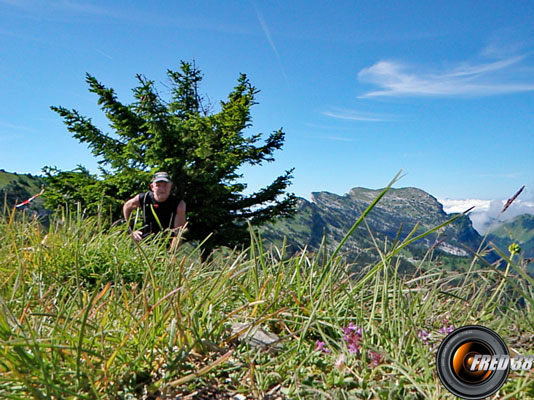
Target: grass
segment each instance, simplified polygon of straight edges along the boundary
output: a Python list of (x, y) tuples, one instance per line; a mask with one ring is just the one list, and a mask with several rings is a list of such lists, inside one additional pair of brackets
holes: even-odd
[[(498, 331), (510, 348), (523, 354), (533, 353), (534, 307), (533, 282), (518, 254), (499, 253), (507, 266), (505, 270), (485, 263), (479, 252), (470, 267), (448, 272), (426, 262), (414, 275), (399, 274), (399, 255), (404, 247), (416, 239), (415, 232), (403, 241), (375, 247), (381, 261), (357, 271), (339, 256), (343, 243), (330, 255), (303, 252), (293, 256), (284, 253), (284, 248), (268, 248), (252, 229), (249, 249), (217, 253), (208, 263), (202, 263), (197, 248), (186, 244), (174, 255), (168, 255), (165, 239), (135, 246), (122, 227), (107, 228), (99, 218), (83, 218), (79, 211), (56, 215), (46, 232), (36, 220), (27, 220), (23, 214), (5, 213), (0, 220), (0, 399), (144, 399), (199, 398), (231, 398), (239, 393), (247, 398), (330, 399), (454, 399), (439, 382), (435, 367), (435, 353), (448, 328), (477, 323)], [(495, 399), (534, 398), (531, 371), (514, 371)], [(267, 348), (252, 347), (232, 326), (236, 322), (252, 327), (258, 326), (278, 336), (278, 342)], [(375, 202), (353, 226), (361, 224)]]
[(40, 186), (42, 183), (42, 178), (35, 176), (29, 176), (25, 174), (20, 174), (10, 173), (0, 169), (0, 189), (15, 181), (27, 186), (30, 192), (34, 192), (36, 193), (40, 190)]

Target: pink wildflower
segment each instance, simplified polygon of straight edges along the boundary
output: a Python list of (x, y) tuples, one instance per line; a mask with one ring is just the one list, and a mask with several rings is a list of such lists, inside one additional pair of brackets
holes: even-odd
[(362, 336), (363, 330), (362, 332), (362, 328), (355, 325), (354, 324), (353, 322), (350, 322), (348, 326), (344, 328), (343, 329), (343, 333), (344, 331), (345, 335), (354, 334), (358, 334), (356, 335)]
[(447, 318), (443, 318), (442, 321), (442, 326), (439, 331), (441, 333), (447, 335), (454, 331), (454, 327), (451, 323), (450, 325), (449, 322)]
[(324, 346), (326, 346), (325, 342), (318, 340), (317, 339), (315, 350), (318, 351), (328, 354), (330, 353), (330, 349), (326, 347)]
[(362, 334), (363, 332), (361, 328), (355, 325), (351, 322), (347, 327), (343, 328), (344, 336), (343, 338), (347, 345), (350, 354), (357, 354), (360, 350), (362, 339)]
[(454, 327), (453, 325), (445, 326), (444, 324), (444, 326), (440, 328), (439, 332), (447, 335), (454, 331)]
[(383, 360), (383, 358), (381, 354), (372, 350), (368, 352), (368, 359), (370, 360), (369, 365), (372, 368), (374, 368), (380, 364)]
[(426, 331), (423, 329), (422, 329), (417, 332), (417, 337), (421, 340), (427, 345), (430, 338), (430, 334)]

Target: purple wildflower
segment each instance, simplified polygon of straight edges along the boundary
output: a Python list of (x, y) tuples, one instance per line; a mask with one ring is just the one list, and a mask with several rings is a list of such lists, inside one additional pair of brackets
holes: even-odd
[(330, 353), (330, 349), (326, 347), (324, 346), (326, 346), (325, 342), (318, 340), (317, 339), (315, 350), (318, 351), (328, 354)]
[(344, 328), (343, 329), (343, 333), (344, 331), (345, 335), (356, 334), (360, 336), (362, 336), (363, 330), (362, 332), (362, 328), (355, 325), (353, 324), (355, 323), (350, 322), (348, 326)]
[(360, 345), (360, 344), (355, 342), (353, 343), (348, 343), (347, 348), (348, 346), (349, 353), (354, 354), (358, 354), (359, 351), (361, 346)]
[(363, 332), (361, 328), (355, 325), (351, 322), (347, 327), (343, 328), (344, 336), (343, 338), (347, 345), (350, 354), (357, 354), (360, 350), (362, 339), (362, 334)]
[(441, 333), (447, 335), (454, 331), (454, 327), (451, 323), (450, 325), (449, 322), (447, 318), (443, 318), (442, 321), (442, 326), (439, 331)]
[(447, 335), (454, 331), (454, 327), (455, 326), (451, 325), (448, 326), (445, 325), (441, 327), (439, 331), (441, 333)]
[(382, 362), (383, 358), (381, 354), (372, 350), (368, 352), (368, 359), (370, 360), (369, 365), (371, 368), (375, 368), (377, 366)]
[(422, 329), (417, 332), (417, 337), (421, 340), (426, 344), (428, 344), (429, 338), (430, 340), (430, 335), (426, 330)]

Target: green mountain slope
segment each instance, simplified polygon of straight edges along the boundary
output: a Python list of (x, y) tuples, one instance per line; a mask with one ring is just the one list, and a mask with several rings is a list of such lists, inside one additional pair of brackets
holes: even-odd
[(528, 258), (534, 258), (534, 215), (524, 214), (516, 217), (511, 220), (502, 223), (492, 230), (488, 235), (488, 239), (492, 241), (499, 248), (506, 251), (508, 247), (511, 243), (518, 243), (522, 249), (521, 256)]
[[(41, 191), (41, 190), (44, 185), (44, 181), (42, 177), (26, 174), (10, 173), (0, 168), (0, 205), (3, 209), (4, 204), (10, 209), (16, 205), (16, 204), (28, 199)], [(39, 196), (26, 207), (26, 209), (44, 216), (47, 212), (43, 206), (43, 199)]]
[[(326, 234), (328, 250), (333, 250), (363, 211), (378, 195), (381, 191), (358, 187), (352, 189), (349, 193), (342, 196), (326, 192), (312, 193), (312, 202), (299, 198), (297, 214), (292, 218), (281, 220), (264, 228), (262, 234), (267, 241), (280, 244), (285, 236), (291, 252), (306, 245), (313, 250), (318, 250), (323, 234)], [(441, 204), (433, 197), (420, 189), (412, 188), (402, 188), (390, 190), (365, 219), (370, 231), (382, 246), (386, 243), (390, 243), (397, 237), (402, 241), (417, 224), (417, 233), (422, 233), (449, 220), (453, 215), (445, 213)], [(457, 257), (471, 256), (470, 250), (477, 249), (482, 237), (473, 229), (470, 218), (463, 216), (437, 233), (411, 245), (405, 255), (405, 259), (420, 259), (430, 247), (435, 247), (435, 252), (444, 256)], [(361, 224), (347, 242), (344, 248), (346, 255), (358, 263), (367, 263), (375, 247), (366, 226)]]

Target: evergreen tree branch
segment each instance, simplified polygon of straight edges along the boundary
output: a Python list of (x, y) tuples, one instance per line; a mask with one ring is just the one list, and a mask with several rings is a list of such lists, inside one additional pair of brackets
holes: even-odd
[(94, 155), (103, 158), (99, 163), (109, 163), (113, 165), (116, 160), (115, 154), (121, 153), (124, 143), (103, 133), (93, 125), (90, 118), (83, 117), (75, 110), (69, 110), (63, 107), (58, 107), (52, 106), (51, 109), (56, 112), (62, 117), (69, 131), (73, 133), (74, 138), (78, 139), (81, 143), (89, 143), (89, 147)]

